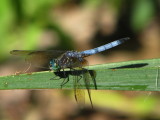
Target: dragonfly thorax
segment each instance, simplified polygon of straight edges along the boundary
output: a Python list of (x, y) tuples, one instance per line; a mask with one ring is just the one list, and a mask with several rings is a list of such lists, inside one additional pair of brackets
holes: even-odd
[(82, 63), (84, 60), (84, 59), (80, 53), (78, 52), (73, 51), (69, 51), (63, 54), (57, 59), (56, 59), (55, 63), (58, 68), (62, 69), (69, 68), (80, 67)]

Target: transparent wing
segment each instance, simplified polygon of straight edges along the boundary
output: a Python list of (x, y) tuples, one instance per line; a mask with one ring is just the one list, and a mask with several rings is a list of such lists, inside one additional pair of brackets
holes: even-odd
[[(93, 109), (93, 105), (91, 97), (90, 86), (90, 81), (91, 81), (93, 76), (91, 76), (90, 71), (86, 69), (83, 69), (83, 78), (85, 85), (86, 88), (88, 93), (89, 99), (92, 107)], [(95, 77), (94, 76), (94, 78), (95, 78)], [(94, 81), (94, 80), (93, 79), (93, 81)], [(94, 82), (94, 84), (95, 84), (95, 83)]]
[(67, 51), (50, 50), (41, 51), (29, 50), (13, 50), (9, 52), (11, 53), (9, 54), (20, 56), (24, 56), (26, 61), (27, 62), (32, 65), (38, 67), (40, 67), (46, 64), (50, 64), (49, 63), (50, 60), (58, 57)]
[(95, 80), (96, 76), (96, 71), (94, 70), (88, 70), (89, 73), (91, 77), (94, 84), (94, 87), (97, 91), (97, 89), (96, 78)]
[(43, 51), (29, 50), (13, 50), (9, 52), (11, 53), (10, 54), (14, 55), (23, 56), (28, 56), (32, 57), (37, 56), (35, 57), (40, 56), (47, 59), (51, 59), (59, 57), (61, 55), (67, 51), (52, 50), (43, 50), (45, 51), (41, 50)]
[(73, 74), (74, 74), (73, 79), (74, 85), (73, 83), (74, 87), (74, 90), (75, 98), (78, 104), (80, 105), (84, 105), (85, 103), (85, 92), (82, 88), (82, 85), (80, 84), (80, 80), (82, 80), (82, 76), (78, 74), (80, 73), (77, 72), (80, 72), (75, 70)]

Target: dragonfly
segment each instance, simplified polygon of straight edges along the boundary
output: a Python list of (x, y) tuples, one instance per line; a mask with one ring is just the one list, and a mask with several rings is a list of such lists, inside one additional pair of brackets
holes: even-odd
[[(96, 48), (79, 52), (77, 51), (69, 51), (51, 50), (44, 50), (40, 51), (32, 50), (13, 50), (9, 52), (13, 55), (26, 56), (26, 61), (31, 65), (29, 66), (34, 65), (40, 63), (46, 64), (44, 63), (49, 63), (50, 69), (51, 70), (53, 70), (55, 75), (65, 79), (68, 78), (69, 80), (69, 75), (75, 76), (74, 79), (74, 80), (78, 82), (74, 82), (74, 88), (77, 89), (79, 88), (78, 84), (82, 75), (83, 79), (87, 79), (91, 78), (93, 81), (93, 76), (95, 76), (90, 73), (90, 71), (87, 72), (87, 69), (84, 69), (84, 67), (88, 62), (86, 59), (86, 57), (90, 56), (112, 48), (117, 46), (125, 42), (131, 38), (127, 37), (126, 38), (122, 38), (118, 40), (116, 40), (107, 44), (100, 46)], [(78, 102), (78, 99), (84, 99), (83, 96), (79, 95), (82, 93), (75, 92), (75, 95)], [(87, 84), (87, 91), (89, 88), (89, 86), (87, 82), (86, 81), (88, 80), (84, 80), (85, 84)], [(70, 72), (66, 72), (65, 69), (68, 68), (70, 69)], [(67, 82), (62, 82), (61, 86), (62, 85)], [(90, 97), (90, 92), (88, 92), (88, 93)], [(85, 76), (89, 75), (88, 76), (88, 77)], [(82, 70), (81, 72), (79, 71)]]

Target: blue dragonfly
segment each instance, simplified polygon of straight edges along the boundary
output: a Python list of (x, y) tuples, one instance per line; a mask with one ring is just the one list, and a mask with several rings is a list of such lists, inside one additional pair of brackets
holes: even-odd
[[(83, 98), (84, 100), (84, 95), (82, 95), (82, 93), (79, 89), (81, 85), (79, 83), (82, 77), (85, 83), (86, 88), (88, 91), (89, 97), (92, 105), (92, 102), (90, 95), (89, 88), (90, 85), (87, 79), (90, 79), (91, 77), (91, 80), (95, 81), (95, 77), (93, 73), (92, 73), (88, 70), (83, 68), (83, 66), (87, 64), (87, 60), (85, 58), (91, 55), (96, 54), (103, 51), (110, 49), (119, 45), (130, 39), (127, 37), (125, 38), (123, 38), (101, 46), (96, 48), (79, 52), (75, 51), (68, 51), (50, 50), (41, 51), (27, 50), (12, 50), (10, 53), (13, 55), (26, 55), (26, 62), (27, 60), (30, 64), (30, 66), (33, 65), (37, 64), (38, 62), (43, 63), (49, 63), (50, 65), (50, 69), (53, 70), (55, 75), (60, 77), (64, 79), (64, 82), (62, 82), (61, 86), (65, 85), (69, 80), (69, 75), (74, 76), (74, 85), (75, 93), (75, 97), (77, 101), (82, 101)], [(71, 69), (70, 70), (70, 72), (65, 72), (67, 71), (63, 70), (67, 68)], [(96, 83), (94, 82), (95, 89), (97, 89)], [(67, 77), (67, 81), (66, 79)]]

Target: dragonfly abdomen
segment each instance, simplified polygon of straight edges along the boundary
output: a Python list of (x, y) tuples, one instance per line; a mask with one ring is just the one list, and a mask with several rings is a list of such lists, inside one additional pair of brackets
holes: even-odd
[(79, 53), (83, 55), (81, 56), (87, 56), (95, 54), (109, 49), (119, 45), (128, 40), (129, 40), (129, 37), (125, 37), (127, 38), (123, 38), (112, 42), (101, 46), (96, 48), (84, 51), (83, 51)]

